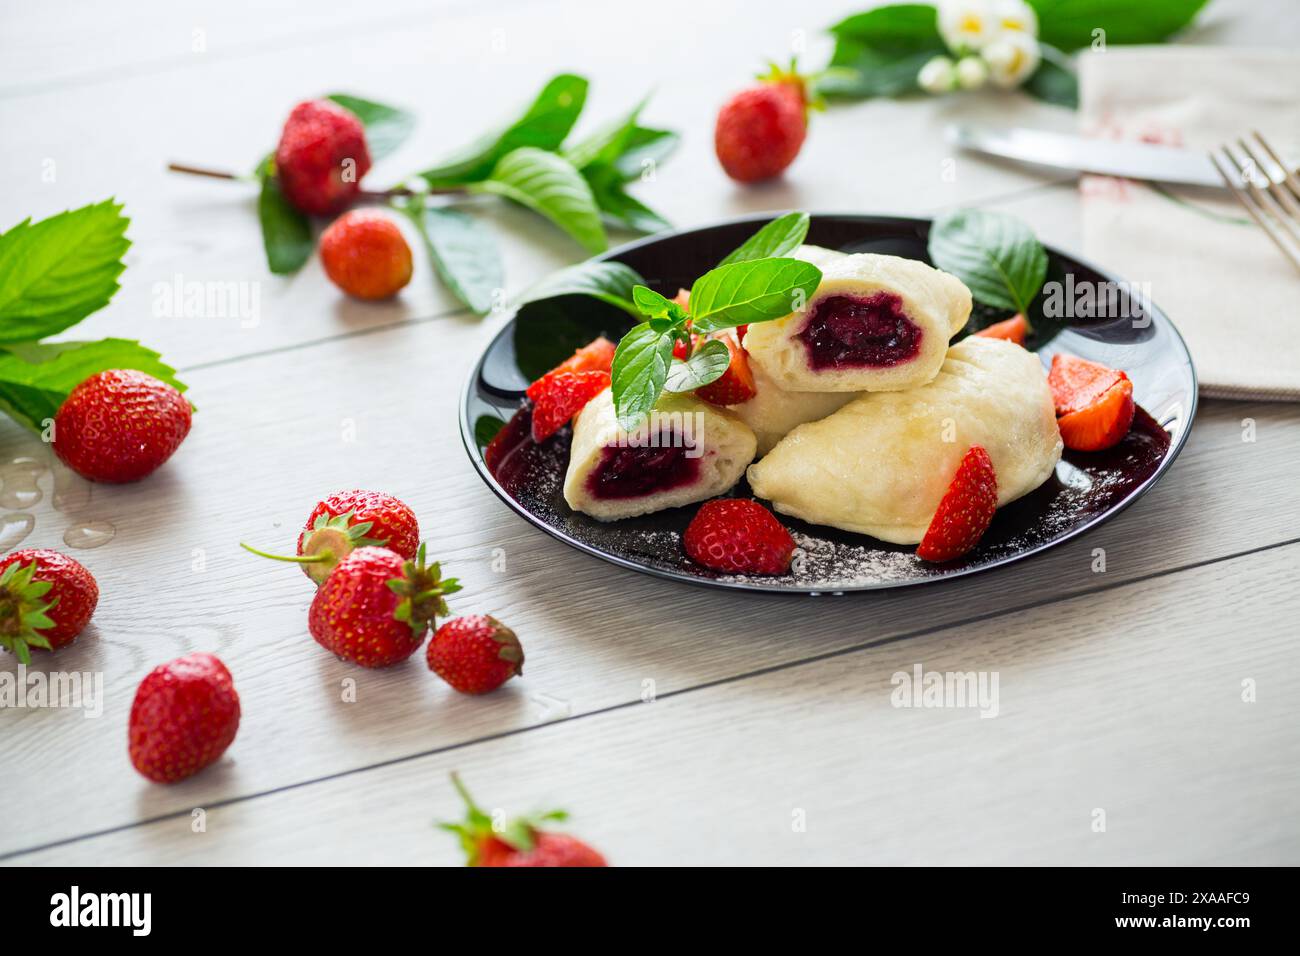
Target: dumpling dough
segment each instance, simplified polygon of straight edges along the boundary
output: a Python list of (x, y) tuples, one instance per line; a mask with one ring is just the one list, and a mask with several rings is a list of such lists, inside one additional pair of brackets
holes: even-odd
[(915, 544), (921, 541), (962, 458), (971, 445), (983, 445), (995, 465), (999, 507), (1028, 493), (1048, 479), (1060, 458), (1062, 446), (1045, 372), (1037, 356), (1008, 341), (970, 336), (950, 349), (937, 378), (925, 385), (905, 392), (881, 392), (864, 395), (823, 420), (798, 426), (747, 472), (754, 494), (771, 502), (777, 511), (814, 523), (870, 535), (897, 544)]
[(786, 391), (751, 362), (751, 369), (756, 391), (755, 397), (745, 403), (728, 406), (728, 410), (752, 429), (757, 441), (756, 455), (765, 455), (788, 433), (796, 426), (826, 417), (857, 397), (857, 393), (832, 392), (820, 393)]
[(787, 391), (842, 392), (897, 390), (914, 387), (933, 379), (942, 364), (951, 338), (966, 324), (972, 306), (971, 293), (959, 279), (916, 260), (866, 253), (811, 260), (824, 271), (823, 281), (804, 309), (784, 318), (750, 326), (743, 342), (753, 362)]
[(847, 258), (848, 254), (818, 246), (805, 244), (798, 247), (789, 257), (798, 259), (810, 263), (824, 270), (842, 259)]
[(569, 463), (564, 485), (564, 497), (571, 508), (608, 522), (701, 501), (729, 490), (739, 479), (747, 466), (755, 457), (756, 439), (751, 429), (727, 411), (687, 394), (664, 393), (645, 427), (630, 435), (618, 425), (609, 388), (591, 400), (575, 418)]

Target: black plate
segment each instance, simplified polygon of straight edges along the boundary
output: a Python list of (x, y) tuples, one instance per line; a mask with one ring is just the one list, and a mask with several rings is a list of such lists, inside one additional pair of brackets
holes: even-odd
[[(514, 512), (570, 546), (624, 567), (692, 584), (771, 593), (834, 594), (919, 584), (966, 575), (1019, 560), (1074, 537), (1115, 515), (1149, 489), (1171, 465), (1187, 438), (1197, 406), (1196, 376), (1188, 350), (1172, 322), (1157, 308), (1149, 305), (1141, 319), (1067, 320), (1064, 325), (1036, 316), (1034, 337), (1028, 344), (1049, 364), (1054, 351), (1065, 351), (1125, 370), (1134, 383), (1138, 412), (1130, 435), (1116, 447), (1102, 453), (1065, 452), (1053, 478), (1032, 493), (1001, 509), (976, 549), (958, 561), (935, 565), (918, 560), (913, 549), (780, 516), (801, 547), (791, 574), (778, 577), (724, 576), (694, 564), (681, 552), (680, 535), (698, 506), (689, 506), (613, 523), (602, 523), (569, 509), (561, 493), (571, 431), (567, 428), (540, 447), (525, 439), (492, 475), (481, 449), (501, 422), (521, 439), (528, 434), (528, 412), (517, 414), (525, 385), (600, 333), (616, 341), (632, 322), (622, 311), (581, 295), (534, 305), (510, 321), (494, 339), (471, 373), (461, 404), (461, 431), (469, 456), (482, 479)], [(628, 264), (667, 296), (690, 284), (776, 214), (766, 213), (709, 227), (644, 239), (599, 256)], [(925, 260), (929, 220), (853, 215), (813, 215), (807, 242), (849, 252), (877, 252)], [(1050, 248), (1048, 281), (1072, 274), (1075, 282), (1120, 282), (1115, 276)], [(971, 328), (1006, 316), (977, 307)], [(750, 496), (744, 480), (729, 496)]]

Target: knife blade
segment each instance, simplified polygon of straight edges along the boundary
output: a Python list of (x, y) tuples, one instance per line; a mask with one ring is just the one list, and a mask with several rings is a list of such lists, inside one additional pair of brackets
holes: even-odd
[(1020, 128), (992, 129), (958, 124), (947, 127), (948, 142), (968, 150), (1053, 168), (1118, 176), (1135, 179), (1225, 188), (1222, 179), (1206, 155), (1179, 148), (1142, 143), (1091, 139), (1078, 136)]

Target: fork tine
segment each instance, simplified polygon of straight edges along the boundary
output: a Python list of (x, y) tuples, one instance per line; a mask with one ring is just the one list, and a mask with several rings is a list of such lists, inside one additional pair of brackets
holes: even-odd
[(1300, 177), (1286, 165), (1270, 145), (1256, 129), (1251, 133), (1273, 162), (1282, 171), (1283, 182), (1296, 197), (1300, 198)]
[[(1263, 212), (1257, 208), (1251, 196), (1239, 188), (1233, 175), (1224, 167), (1214, 150), (1207, 153), (1210, 160), (1223, 179), (1227, 187), (1256, 223), (1274, 243), (1295, 268), (1300, 272), (1300, 253), (1292, 250), (1281, 234), (1277, 232)], [(1224, 153), (1232, 160), (1231, 153), (1225, 148)]]
[[(1243, 137), (1237, 141), (1240, 148), (1268, 180), (1267, 190), (1276, 202), (1292, 215), (1290, 219), (1284, 219), (1300, 239), (1300, 205), (1287, 187), (1278, 183), (1271, 171), (1267, 170), (1263, 162)], [(1281, 171), (1284, 182), (1286, 177), (1286, 168), (1274, 158), (1274, 161)]]
[[(1239, 181), (1244, 184), (1256, 201), (1258, 208), (1274, 219), (1275, 227), (1278, 223), (1300, 243), (1300, 225), (1289, 217), (1286, 210), (1271, 192), (1267, 192), (1256, 183), (1257, 176), (1265, 175), (1262, 169), (1257, 165), (1249, 173), (1246, 164), (1239, 159), (1229, 144), (1224, 144), (1223, 153), (1240, 174)], [(1254, 163), (1253, 157), (1249, 162)]]

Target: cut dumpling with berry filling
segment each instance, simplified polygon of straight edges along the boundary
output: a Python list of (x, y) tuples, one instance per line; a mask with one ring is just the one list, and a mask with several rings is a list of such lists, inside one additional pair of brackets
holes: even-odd
[(688, 394), (664, 393), (644, 425), (630, 434), (617, 423), (611, 392), (608, 388), (589, 402), (576, 417), (563, 495), (570, 507), (600, 520), (617, 520), (705, 500), (731, 489), (755, 456), (756, 440), (750, 428), (727, 411)]
[(755, 396), (747, 402), (728, 406), (728, 410), (751, 428), (755, 435), (757, 444), (756, 454), (762, 456), (772, 449), (786, 434), (799, 425), (826, 417), (857, 397), (857, 393), (835, 392), (818, 393), (786, 391), (759, 368), (750, 366), (755, 388)]
[(823, 270), (823, 280), (803, 310), (780, 319), (751, 325), (743, 341), (752, 361), (787, 391), (836, 392), (879, 391), (909, 389), (933, 379), (942, 364), (951, 338), (967, 323), (972, 305), (971, 293), (959, 279), (916, 260), (873, 254), (852, 254), (817, 265)]
[(796, 427), (747, 473), (755, 495), (770, 501), (777, 512), (899, 544), (920, 543), (963, 456), (972, 445), (984, 447), (993, 463), (1000, 507), (1034, 490), (1051, 476), (1063, 450), (1044, 368), (1035, 355), (1010, 342), (970, 336), (950, 349), (938, 375), (929, 383), (909, 391), (868, 393), (823, 420)]

